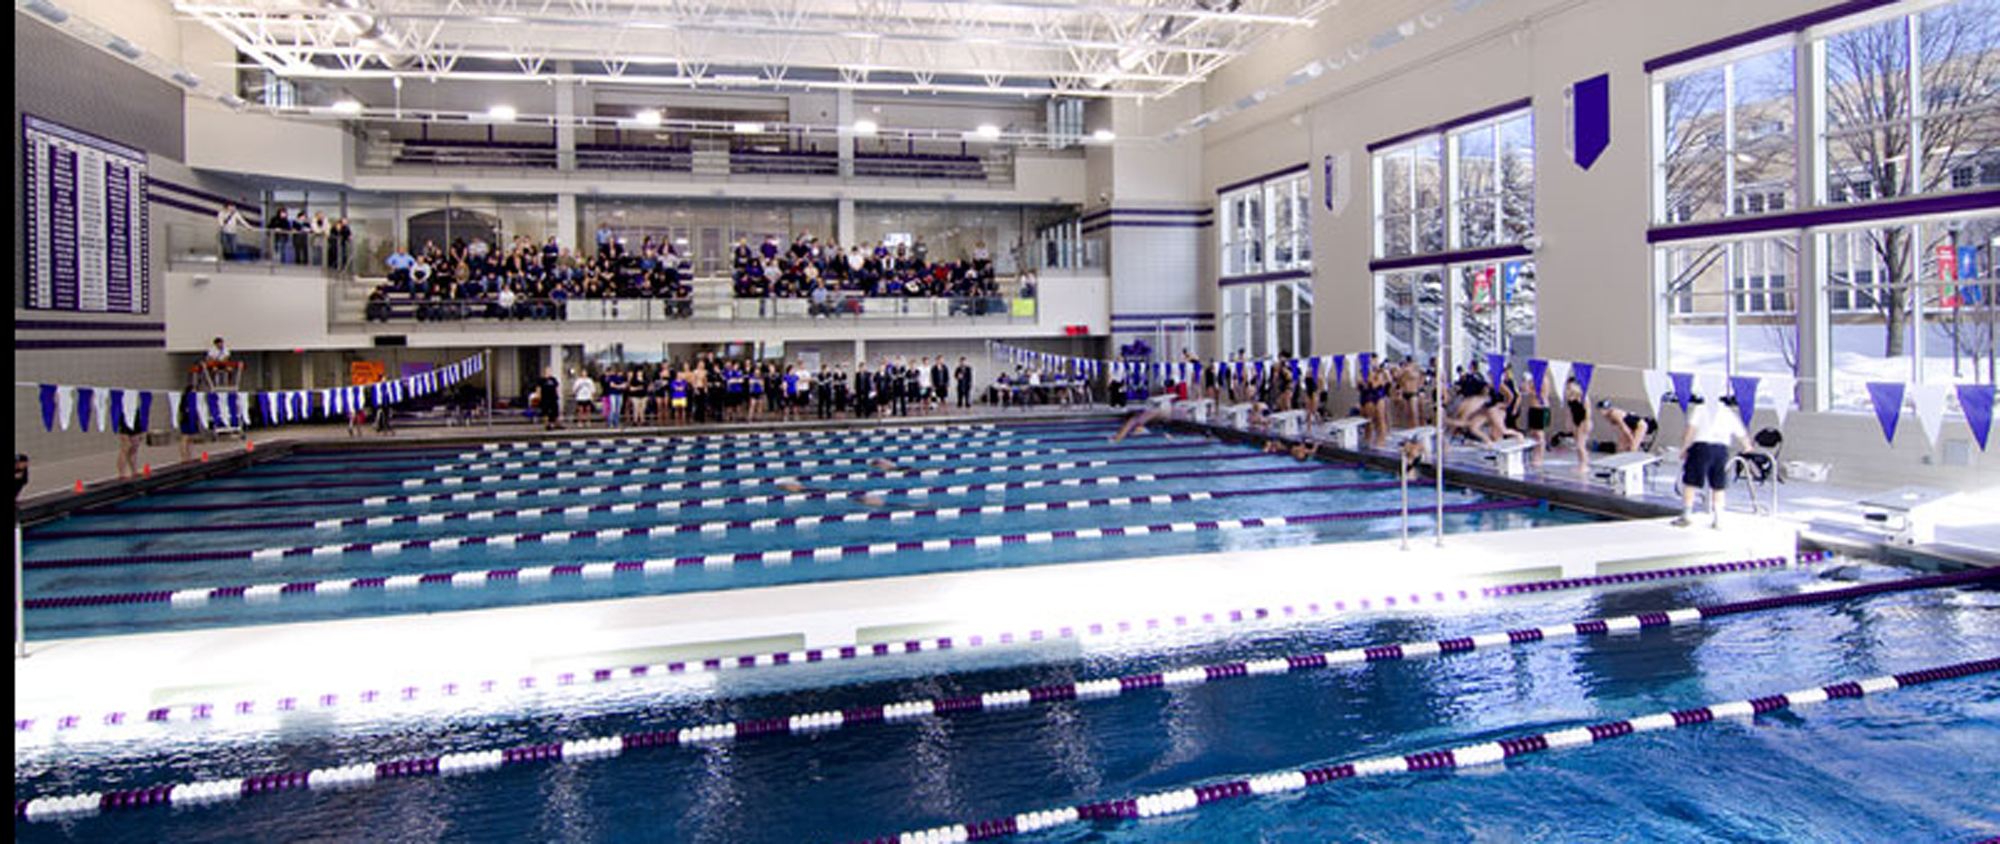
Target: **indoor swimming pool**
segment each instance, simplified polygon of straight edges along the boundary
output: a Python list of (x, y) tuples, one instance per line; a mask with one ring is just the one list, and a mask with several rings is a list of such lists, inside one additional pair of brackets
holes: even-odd
[[(2000, 833), (2000, 662), (2000, 597), (1993, 574), (1926, 575), (1904, 568), (1839, 558), (1707, 578), (1547, 591), (1437, 609), (1359, 611), (1308, 621), (1275, 619), (1214, 631), (1187, 631), (649, 678), (429, 706), (386, 706), (159, 724), (133, 724), (83, 740), (16, 743), (17, 841), (324, 840), (788, 842), (874, 840), (913, 830), (945, 830), (900, 840), (962, 840), (1009, 835), (1046, 820), (1050, 828), (1012, 841), (1632, 840), (1651, 841), (1969, 841)], [(1591, 730), (1578, 745), (1472, 768), (1401, 773), (1358, 762), (1386, 755), (1436, 760), (1441, 749), (1561, 735), (1616, 718), (1630, 729)], [(1333, 779), (1270, 795), (1228, 786), (1291, 770), (1355, 770), (1381, 775)], [(1135, 798), (1193, 789), (1211, 804), (1138, 820)], [(47, 799), (73, 796), (102, 810), (70, 815)], [(1952, 673), (1904, 673), (1985, 660)], [(1903, 681), (1834, 686), (1898, 673)], [(1646, 718), (1678, 709), (1704, 717)]]
[[(1101, 420), (673, 437), (619, 437), (464, 445), (398, 444), (367, 449), (306, 448), (247, 468), (37, 525), (26, 533), (27, 632), (36, 640), (526, 605), (904, 575), (1392, 538), (1401, 532), (1402, 488), (1392, 476), (1350, 464), (1303, 461), (1201, 436), (1152, 433), (1112, 443), (1116, 423)], [(1445, 530), (1458, 533), (1582, 523), (1594, 518), (1542, 502), (1446, 487)], [(1409, 489), (1413, 534), (1432, 531), (1437, 498), (1430, 484)]]

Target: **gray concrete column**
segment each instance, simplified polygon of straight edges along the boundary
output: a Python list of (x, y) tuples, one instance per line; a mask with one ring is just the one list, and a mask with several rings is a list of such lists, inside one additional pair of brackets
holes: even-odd
[(851, 128), (856, 117), (852, 90), (842, 89), (836, 93), (836, 118), (839, 128), (837, 143), (839, 174), (842, 178), (852, 178), (855, 142)]
[(837, 242), (844, 246), (849, 246), (854, 244), (859, 235), (856, 220), (854, 200), (843, 196), (837, 200), (837, 208), (834, 237)]
[(557, 211), (556, 232), (559, 245), (581, 254), (579, 235), (582, 231), (576, 194), (564, 193), (557, 196)]
[[(576, 82), (558, 81), (556, 85), (556, 112), (558, 119), (556, 130), (556, 144), (558, 155), (558, 169), (564, 173), (576, 170), (576, 129), (572, 121), (578, 112), (576, 100)], [(566, 75), (573, 71), (570, 61), (559, 61), (557, 65), (557, 73)]]

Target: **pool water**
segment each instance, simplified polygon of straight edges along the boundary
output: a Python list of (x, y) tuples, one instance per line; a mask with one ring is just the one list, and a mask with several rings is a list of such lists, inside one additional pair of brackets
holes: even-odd
[[(490, 451), (460, 447), (367, 452), (310, 451), (38, 526), (26, 534), (28, 637), (42, 639), (456, 610), (861, 578), (1391, 538), (1400, 532), (1401, 491), (1388, 475), (1341, 464), (1306, 462), (1200, 437), (1149, 435), (1108, 443), (1112, 425), (1097, 423), (945, 429), (904, 440), (854, 431), (790, 440), (652, 440), (641, 446), (655, 451), (611, 454), (542, 447)], [(1445, 530), (1456, 533), (1584, 522), (1592, 516), (1447, 486)], [(1131, 530), (1159, 525), (1272, 519), (1296, 520), (1289, 524), (1179, 532)], [(516, 577), (517, 568), (591, 566), (586, 576)], [(263, 596), (213, 595), (217, 588), (313, 584)], [(1411, 507), (1424, 510), (1437, 502), (1432, 486), (1410, 488)], [(842, 460), (831, 465), (743, 468), (741, 463)], [(1043, 542), (996, 540), (1039, 532), (1084, 532)], [(901, 461), (905, 471), (880, 472), (865, 464), (877, 456)], [(786, 495), (785, 478), (831, 496)], [(552, 472), (646, 472), (608, 477), (550, 477)], [(1411, 523), (1413, 534), (1433, 530), (1432, 512)], [(879, 507), (846, 495), (882, 491)], [(529, 468), (466, 468), (494, 462), (529, 464)], [(401, 577), (401, 588), (354, 581)], [(1132, 531), (1122, 536), (1090, 534), (1114, 526)], [(172, 591), (197, 600), (163, 600)]]
[[(1748, 613), (1695, 624), (1127, 694), (701, 746), (634, 749), (607, 760), (526, 764), (456, 777), (391, 780), (349, 791), (290, 791), (211, 807), (149, 808), (16, 827), (17, 841), (842, 841), (1192, 785), (1220, 778), (1433, 749), (2000, 655), (2000, 591), (1946, 587)], [(1233, 801), (1158, 820), (1075, 825), (1015, 841), (1972, 841), (2000, 830), (2000, 675), (1989, 674), (1738, 721), (1698, 725), (1461, 772), (1393, 776)], [(1447, 637), (1830, 588), (1912, 575), (1876, 564), (1841, 561), (1822, 566), (1510, 598), (1448, 610), (1343, 615), (1332, 620), (1233, 627), (1224, 640), (1188, 632), (1081, 644), (1073, 641), (638, 681), (588, 693), (552, 692), (480, 711), (296, 716), (269, 730), (177, 724), (124, 742), (16, 746), (16, 798), (319, 767), (999, 690), (1236, 660)]]

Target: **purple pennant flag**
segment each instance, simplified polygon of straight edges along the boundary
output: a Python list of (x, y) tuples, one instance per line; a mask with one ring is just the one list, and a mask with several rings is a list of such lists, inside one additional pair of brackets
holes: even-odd
[(1731, 376), (1729, 380), (1731, 392), (1737, 403), (1738, 412), (1746, 429), (1750, 426), (1756, 404), (1756, 396), (1759, 380), (1756, 376)]
[(1321, 370), (1321, 362), (1322, 358), (1315, 356), (1309, 360), (1309, 371), (1312, 378), (1316, 380), (1320, 378)]
[(1672, 383), (1677, 401), (1684, 415), (1688, 413), (1690, 398), (1692, 394), (1694, 378), (1693, 373), (1677, 372), (1669, 372), (1669, 377)]
[(1887, 441), (1893, 443), (1902, 408), (1905, 385), (1899, 382), (1868, 382), (1866, 386)]
[(1528, 372), (1532, 381), (1533, 389), (1536, 395), (1544, 395), (1544, 384), (1548, 366), (1548, 360), (1531, 358), (1527, 363)]
[(1358, 369), (1359, 377), (1364, 380), (1371, 377), (1372, 353), (1361, 353), (1357, 355)]
[(76, 388), (76, 411), (79, 422), (79, 430), (87, 432), (90, 428), (92, 414), (95, 389), (91, 387), (81, 386)]
[(1489, 369), (1489, 383), (1497, 386), (1501, 384), (1506, 363), (1506, 355), (1498, 353), (1488, 353), (1487, 358)]
[(1577, 361), (1571, 363), (1571, 375), (1577, 382), (1582, 393), (1587, 396), (1589, 392), (1591, 379), (1594, 372), (1594, 364)]
[(1963, 413), (1970, 428), (1982, 451), (1986, 450), (1991, 427), (1995, 396), (1995, 386), (1988, 384), (1962, 384), (1957, 386), (1957, 392)]
[(148, 391), (140, 391), (137, 398), (138, 406), (133, 430), (142, 431), (148, 430), (150, 421), (150, 408), (152, 401), (152, 393)]
[(39, 395), (40, 405), (45, 431), (52, 432), (55, 424), (58, 402), (57, 394), (58, 386), (53, 384), (39, 384)]
[(1345, 378), (1345, 365), (1347, 357), (1344, 353), (1340, 355), (1336, 355), (1332, 358), (1334, 367), (1334, 380), (1336, 384), (1344, 382)]

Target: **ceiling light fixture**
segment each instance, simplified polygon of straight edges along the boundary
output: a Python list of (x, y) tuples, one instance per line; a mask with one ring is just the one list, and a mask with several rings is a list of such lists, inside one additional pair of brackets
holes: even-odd
[(1113, 143), (1116, 139), (1116, 133), (1109, 129), (1099, 129), (1094, 132), (1092, 136), (1094, 140), (1100, 143)]
[(1001, 129), (996, 125), (990, 124), (982, 124), (973, 132), (979, 137), (989, 139), (994, 139), (999, 137), (1001, 133)]
[(655, 109), (643, 109), (635, 114), (634, 119), (639, 125), (644, 126), (652, 127), (660, 125), (662, 121), (662, 113)]
[(737, 122), (733, 124), (733, 131), (737, 134), (757, 134), (764, 131), (764, 124), (757, 122)]
[(487, 116), (497, 121), (506, 122), (511, 122), (517, 117), (517, 111), (512, 105), (501, 104), (490, 107), (487, 113)]
[(363, 109), (363, 105), (358, 100), (350, 99), (342, 99), (332, 104), (332, 109), (336, 112), (344, 114), (359, 114)]
[(867, 119), (861, 119), (854, 122), (853, 127), (853, 132), (858, 135), (867, 136), (871, 136), (875, 135), (879, 127), (875, 121)]

